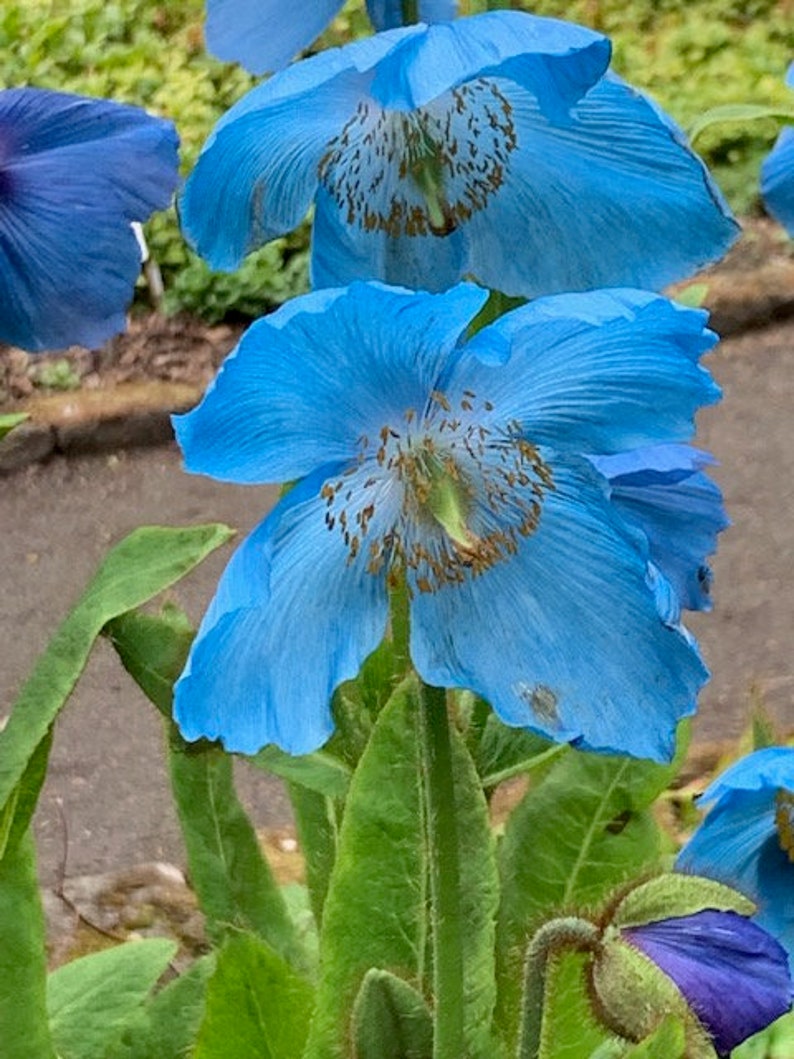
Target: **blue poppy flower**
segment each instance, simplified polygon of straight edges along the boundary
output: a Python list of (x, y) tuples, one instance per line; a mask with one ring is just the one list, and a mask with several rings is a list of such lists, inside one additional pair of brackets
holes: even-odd
[(130, 223), (147, 219), (154, 210), (167, 207), (176, 185), (178, 173), (178, 139), (173, 125), (134, 107), (46, 90), (23, 88), (0, 91), (0, 341), (35, 351), (77, 344), (93, 347), (126, 327), (125, 313), (141, 268), (141, 250)]
[(215, 269), (234, 269), (254, 248), (296, 227), (313, 203), (312, 280), (317, 288), (373, 278), (418, 289), (443, 290), (466, 276), (511, 295), (526, 296), (622, 285), (659, 289), (721, 255), (739, 231), (706, 171), (667, 117), (638, 92), (607, 72), (611, 46), (606, 38), (582, 27), (518, 12), (499, 11), (440, 24), (396, 29), (293, 65), (243, 97), (216, 126), (187, 182), (180, 207), (185, 234)]
[(682, 445), (667, 445), (604, 457), (590, 457), (593, 463), (609, 481), (613, 500), (627, 519), (636, 523), (647, 536), (651, 559), (672, 587), (681, 606), (693, 610), (711, 610), (711, 571), (705, 559), (715, 551), (718, 534), (729, 525), (719, 489), (702, 469), (716, 461), (709, 454)]
[(489, 700), (503, 722), (592, 748), (666, 760), (673, 751), (675, 723), (694, 710), (696, 693), (708, 675), (687, 632), (660, 613), (646, 539), (610, 499), (606, 482), (582, 453), (612, 454), (689, 438), (696, 407), (717, 400), (720, 393), (697, 359), (717, 338), (705, 328), (705, 314), (642, 291), (609, 291), (541, 298), (502, 317), (466, 342), (463, 336), (488, 294), (466, 283), (438, 295), (357, 282), (348, 289), (322, 290), (294, 300), (250, 327), (197, 408), (174, 421), (188, 471), (242, 484), (301, 480), (235, 553), (220, 583), (175, 691), (175, 716), (186, 738), (221, 739), (228, 749), (251, 753), (270, 741), (295, 754), (314, 750), (332, 734), (331, 697), (338, 684), (353, 677), (386, 633), (389, 582), (402, 570), (411, 596), (411, 657), (420, 676), (430, 685), (468, 687)]
[[(790, 235), (794, 235), (794, 127), (788, 126), (783, 128), (771, 152), (764, 160), (761, 170), (761, 191), (767, 211), (786, 228)], [(794, 62), (787, 71), (786, 82), (788, 86), (794, 88)]]
[(784, 944), (794, 969), (794, 748), (776, 747), (756, 751), (732, 765), (707, 788), (700, 800), (711, 809), (679, 855), (676, 864), (677, 869), (716, 879), (736, 888), (758, 903), (757, 921)]
[[(206, 40), (209, 50), (220, 59), (239, 63), (252, 73), (261, 74), (282, 68), (297, 54), (313, 42), (342, 8), (345, 0), (303, 0), (299, 12), (287, 13), (282, 0), (207, 0)], [(403, 25), (402, 5), (400, 0), (367, 0), (367, 12), (376, 30), (390, 29)], [(418, 0), (419, 19), (425, 23), (449, 20), (456, 15), (457, 0)]]
[(785, 951), (771, 935), (746, 917), (733, 911), (707, 909), (690, 915), (671, 918), (622, 929), (623, 937), (650, 959), (672, 980), (710, 1036), (717, 1053), (726, 1055), (743, 1041), (763, 1029), (791, 1008), (791, 983)]

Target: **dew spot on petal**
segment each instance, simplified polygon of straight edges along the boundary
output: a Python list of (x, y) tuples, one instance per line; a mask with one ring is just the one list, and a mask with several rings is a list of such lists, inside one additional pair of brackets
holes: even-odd
[(555, 726), (559, 723), (558, 700), (557, 694), (545, 684), (530, 685), (520, 681), (516, 686), (516, 692), (521, 699), (532, 711), (539, 721), (549, 726)]

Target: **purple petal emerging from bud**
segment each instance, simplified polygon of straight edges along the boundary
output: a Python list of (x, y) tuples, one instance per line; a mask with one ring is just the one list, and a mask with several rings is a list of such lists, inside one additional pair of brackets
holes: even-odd
[(713, 1038), (715, 1047), (720, 1054), (726, 1054), (748, 1037), (761, 1030), (787, 1011), (791, 1007), (792, 987), (785, 950), (773, 937), (746, 917), (734, 912), (707, 909), (692, 915), (664, 920), (624, 929), (623, 935), (673, 980), (694, 1012)]

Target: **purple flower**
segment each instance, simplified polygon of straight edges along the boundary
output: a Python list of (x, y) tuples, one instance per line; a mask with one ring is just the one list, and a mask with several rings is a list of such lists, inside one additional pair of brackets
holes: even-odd
[(691, 915), (671, 918), (623, 929), (622, 936), (655, 963), (675, 984), (710, 1035), (719, 1054), (725, 1054), (784, 1014), (791, 1006), (791, 982), (785, 950), (771, 935), (746, 917), (733, 911), (706, 909)]

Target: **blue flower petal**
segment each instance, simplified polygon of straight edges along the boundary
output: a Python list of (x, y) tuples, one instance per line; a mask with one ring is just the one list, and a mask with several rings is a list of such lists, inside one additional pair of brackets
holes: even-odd
[(152, 117), (139, 108), (45, 90), (25, 88), (0, 91), (0, 286), (2, 290), (0, 340), (32, 350), (59, 348), (77, 343), (94, 347), (126, 326), (125, 315), (141, 265), (140, 249), (130, 225), (167, 206), (177, 181), (177, 136), (172, 124)]
[[(214, 269), (233, 270), (253, 250), (298, 225), (307, 211), (316, 188), (317, 168), (330, 140), (339, 129), (339, 114), (354, 111), (360, 95), (359, 74), (349, 68), (328, 82), (320, 94), (311, 89), (274, 102), (279, 74), (262, 85), (228, 113), (207, 143), (185, 185), (180, 201), (180, 215), (184, 234)], [(296, 107), (301, 119), (296, 121)]]
[(449, 289), (464, 274), (467, 251), (465, 234), (458, 230), (428, 246), (427, 240), (405, 235), (393, 236), (382, 230), (369, 233), (363, 241), (358, 231), (346, 222), (335, 200), (321, 184), (315, 194), (315, 211), (312, 229), (311, 270), (312, 285), (319, 287), (343, 285), (358, 277), (374, 275), (384, 282), (437, 292)]
[(333, 732), (330, 699), (337, 685), (357, 674), (362, 662), (384, 636), (389, 611), (385, 580), (366, 571), (364, 555), (352, 563), (341, 534), (329, 532), (324, 520), (325, 502), (317, 495), (324, 479), (334, 468), (328, 467), (296, 486), (239, 548), (227, 567), (194, 643), (185, 669), (174, 689), (174, 716), (185, 739), (219, 739), (228, 750), (251, 754), (270, 742), (293, 754), (309, 753), (323, 744)]
[(714, 461), (708, 454), (681, 445), (664, 445), (641, 449), (606, 457), (591, 457), (591, 461), (609, 481), (612, 499), (624, 516), (642, 529), (648, 540), (651, 558), (674, 589), (681, 606), (689, 609), (710, 610), (711, 572), (705, 558), (716, 550), (717, 535), (729, 525), (719, 489), (701, 469)]
[[(761, 165), (761, 193), (768, 211), (786, 228), (790, 235), (794, 235), (794, 128), (789, 126), (782, 130), (772, 150)], [(794, 89), (794, 62), (787, 69), (786, 84)]]
[(518, 146), (511, 153), (502, 188), (467, 224), (470, 251), (466, 271), (487, 286), (531, 298), (541, 294), (627, 284), (657, 291), (726, 252), (740, 231), (701, 161), (687, 148), (680, 130), (642, 95), (613, 76), (601, 80), (576, 106), (567, 122), (550, 121), (526, 87), (499, 81), (499, 88), (511, 107)]
[(571, 741), (588, 748), (668, 761), (674, 750), (676, 722), (694, 711), (697, 692), (708, 676), (695, 648), (682, 632), (662, 622), (647, 575), (647, 560), (602, 491), (597, 474), (587, 465), (571, 465), (551, 456), (548, 460), (554, 488), (544, 496), (538, 527), (518, 544), (517, 554), (460, 585), (413, 598), (411, 655), (422, 678), (433, 685), (466, 687), (486, 697), (505, 724), (534, 729), (558, 741)]
[(784, 226), (790, 234), (794, 236), (794, 128), (787, 127), (782, 129), (772, 150), (763, 161), (761, 171), (761, 193), (766, 207), (770, 214)]
[(399, 40), (378, 62), (370, 91), (373, 99), (386, 109), (410, 110), (427, 104), (467, 81), (490, 75), (514, 76), (529, 87), (538, 100), (541, 110), (550, 117), (562, 117), (605, 72), (611, 53), (611, 43), (601, 34), (575, 24), (513, 11), (501, 10), (425, 27), (422, 31)]
[(716, 1050), (723, 1055), (788, 1011), (791, 1005), (791, 984), (785, 954), (779, 944), (759, 926), (735, 912), (709, 909), (688, 916), (672, 918), (624, 930), (623, 935), (673, 980), (694, 1012), (713, 1038)]
[(207, 0), (206, 38), (208, 50), (221, 60), (239, 63), (252, 73), (263, 74), (283, 67), (298, 53), (314, 41), (343, 5), (343, 0), (304, 0), (298, 12), (285, 10), (282, 0)]
[[(366, 0), (367, 12), (376, 31), (382, 31), (404, 25), (402, 0)], [(419, 0), (419, 21), (429, 24), (433, 22), (448, 21), (454, 18), (457, 12), (458, 5), (457, 0)]]
[(775, 816), (779, 790), (794, 792), (794, 747), (770, 747), (747, 755), (724, 772), (702, 795), (702, 802), (713, 807), (677, 857), (676, 869), (717, 879), (735, 887), (758, 903), (757, 921), (774, 935), (787, 948), (794, 972), (794, 864), (782, 847)]
[(376, 284), (358, 283), (343, 291), (318, 291), (296, 299), (277, 312), (256, 322), (246, 333), (197, 408), (173, 420), (187, 470), (241, 483), (291, 481), (332, 460), (353, 462), (365, 436), (374, 439), (387, 421), (400, 422), (407, 408), (421, 410), (469, 322), (484, 304), (488, 292), (463, 283), (441, 296), (386, 288)]
[(701, 799), (704, 804), (713, 803), (735, 790), (758, 791), (780, 788), (794, 790), (794, 747), (768, 747), (745, 756), (721, 773), (704, 792)]
[[(612, 453), (658, 443), (688, 440), (694, 431), (694, 411), (719, 399), (719, 389), (696, 360), (716, 342), (716, 336), (705, 328), (706, 315), (698, 310), (685, 309), (659, 296), (640, 291), (616, 290), (542, 298), (511, 312), (477, 334), (467, 348), (484, 363), (476, 370), (468, 361), (460, 365), (458, 375), (471, 374), (470, 387), (489, 398), (501, 420), (517, 420), (532, 443), (585, 453)], [(506, 344), (512, 349), (508, 362), (500, 366)]]

